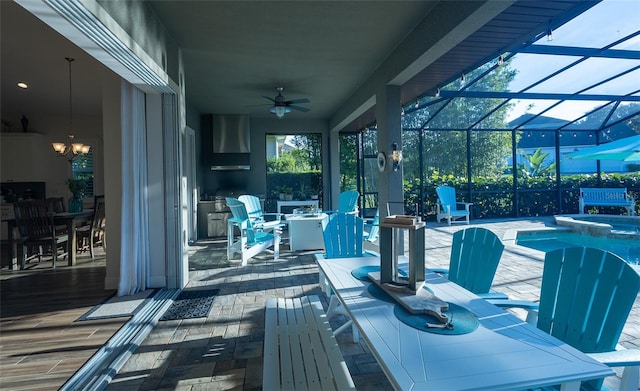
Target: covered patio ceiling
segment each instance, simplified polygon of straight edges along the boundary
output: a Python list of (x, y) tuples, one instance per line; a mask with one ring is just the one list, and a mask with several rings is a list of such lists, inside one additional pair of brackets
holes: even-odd
[(497, 2), (479, 1), (385, 1), (361, 2), (343, 1), (319, 2), (186, 2), (152, 1), (151, 6), (182, 49), (187, 71), (186, 90), (188, 100), (203, 112), (222, 113), (247, 113), (254, 117), (268, 117), (269, 102), (263, 96), (276, 96), (275, 86), (284, 86), (287, 99), (309, 98), (308, 113), (292, 112), (286, 117), (329, 120), (331, 130), (354, 131), (375, 120), (375, 95), (381, 84), (401, 85), (402, 105), (434, 91), (442, 83), (474, 68), (488, 59), (531, 42), (551, 28), (556, 28), (594, 5), (597, 1), (568, 0), (562, 1), (535, 1), (518, 0)]
[[(375, 121), (375, 94), (384, 85), (400, 85), (402, 105), (432, 94), (437, 88), (491, 59), (534, 41), (549, 29), (554, 29), (600, 2), (579, 0), (543, 1), (516, 0), (512, 1), (303, 1), (148, 1), (141, 3), (154, 13), (180, 49), (186, 74), (185, 87), (189, 108), (201, 113), (248, 114), (255, 118), (270, 118), (268, 97), (276, 96), (276, 87), (283, 86), (286, 99), (308, 98), (310, 112), (291, 112), (284, 118), (326, 120), (333, 131), (356, 131)], [(39, 20), (23, 10), (19, 13), (15, 4), (2, 4), (2, 113), (39, 112), (67, 112), (65, 100), (66, 56), (80, 58), (74, 65), (74, 80), (84, 81), (74, 91), (78, 114), (99, 112), (99, 108), (88, 107), (101, 100), (80, 95), (98, 92), (96, 72), (107, 71), (102, 65), (87, 59), (86, 53), (71, 53), (68, 41), (49, 29), (38, 27)], [(98, 3), (110, 11), (116, 20), (130, 21), (137, 16), (124, 13), (115, 1)], [(33, 89), (27, 94), (14, 88), (16, 80), (32, 80)], [(49, 71), (44, 73), (38, 64), (47, 64)], [(18, 5), (35, 1), (19, 0)]]

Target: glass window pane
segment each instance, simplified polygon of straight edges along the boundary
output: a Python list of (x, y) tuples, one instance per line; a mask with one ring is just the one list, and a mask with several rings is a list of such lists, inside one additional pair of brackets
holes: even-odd
[(603, 80), (630, 69), (640, 64), (639, 60), (629, 60), (613, 58), (589, 58), (543, 82), (526, 91), (528, 92), (547, 93), (566, 93), (571, 94), (586, 89)]
[(591, 112), (607, 104), (607, 101), (564, 101), (543, 114), (548, 117), (565, 119), (569, 122), (577, 119), (583, 116), (587, 113)]
[(584, 91), (584, 94), (596, 94), (619, 95), (627, 95), (637, 91), (640, 89), (640, 68), (618, 77), (607, 82)]
[(622, 103), (615, 111), (607, 123), (607, 125), (618, 121), (622, 119), (632, 117), (627, 122), (636, 129), (636, 131), (640, 130), (640, 103), (633, 102), (635, 103)]
[(507, 91), (514, 92), (519, 92), (525, 90), (535, 83), (576, 61), (580, 57), (556, 55), (552, 56), (548, 55), (531, 54), (525, 53), (519, 53), (510, 60), (511, 64), (517, 71), (515, 78), (509, 85)]
[(633, 1), (602, 1), (564, 25), (553, 31), (553, 41), (548, 41), (546, 37), (542, 37), (536, 44), (601, 48), (615, 41), (623, 38), (637, 31), (639, 14), (637, 2)]
[(401, 118), (402, 129), (421, 129), (444, 105), (448, 103), (448, 100), (444, 100), (425, 107), (418, 108), (420, 109), (410, 111), (406, 108), (405, 114)]

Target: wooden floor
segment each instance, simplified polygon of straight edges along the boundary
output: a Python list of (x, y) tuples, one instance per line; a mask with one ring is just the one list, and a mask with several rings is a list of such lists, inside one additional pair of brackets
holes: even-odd
[(115, 292), (104, 290), (105, 270), (105, 254), (99, 248), (93, 261), (87, 253), (78, 254), (78, 266), (68, 267), (65, 260), (58, 262), (55, 270), (51, 270), (51, 263), (29, 264), (30, 270), (10, 271), (4, 268), (0, 272), (0, 390), (57, 390), (130, 318), (121, 318), (75, 322), (78, 318)]

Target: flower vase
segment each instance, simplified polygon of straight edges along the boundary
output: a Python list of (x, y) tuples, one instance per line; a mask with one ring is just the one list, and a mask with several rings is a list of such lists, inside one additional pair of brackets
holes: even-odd
[(77, 197), (75, 196), (70, 199), (69, 200), (69, 207), (68, 209), (70, 213), (75, 213), (84, 211), (83, 210), (83, 202), (81, 197)]

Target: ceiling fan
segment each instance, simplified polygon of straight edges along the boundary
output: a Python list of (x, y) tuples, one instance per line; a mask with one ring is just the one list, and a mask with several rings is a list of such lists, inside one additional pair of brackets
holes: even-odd
[(275, 104), (269, 109), (270, 112), (275, 114), (279, 119), (283, 118), (285, 114), (291, 112), (292, 109), (303, 112), (307, 112), (311, 109), (301, 106), (297, 106), (296, 104), (305, 103), (310, 103), (309, 99), (305, 98), (286, 101), (284, 96), (282, 95), (283, 87), (277, 87), (278, 95), (272, 98), (266, 96), (262, 96)]

